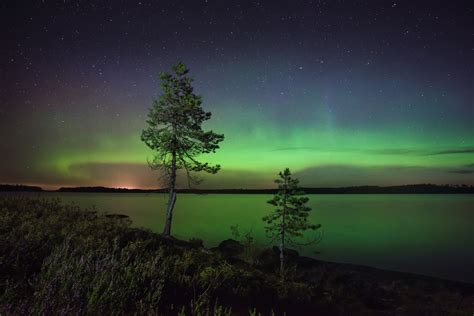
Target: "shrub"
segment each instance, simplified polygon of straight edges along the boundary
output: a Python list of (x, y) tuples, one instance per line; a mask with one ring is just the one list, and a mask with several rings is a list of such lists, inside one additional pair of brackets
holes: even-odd
[(242, 233), (238, 225), (233, 225), (235, 226), (230, 226), (231, 232), (233, 237), (237, 240), (244, 246), (244, 252), (240, 255), (240, 259), (246, 262), (252, 266), (255, 266), (259, 264), (259, 256), (263, 250), (263, 247), (254, 240), (252, 228)]

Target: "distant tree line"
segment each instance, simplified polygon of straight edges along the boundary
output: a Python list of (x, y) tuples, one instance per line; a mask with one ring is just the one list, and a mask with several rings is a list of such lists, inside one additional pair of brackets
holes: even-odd
[[(470, 185), (446, 185), (424, 184), (411, 185), (391, 186), (386, 187), (380, 186), (363, 186), (332, 188), (309, 188), (301, 187), (300, 190), (306, 194), (466, 194), (474, 193), (474, 186)], [(90, 187), (63, 187), (57, 190), (57, 192), (77, 192), (130, 193), (165, 193), (170, 191), (167, 188), (161, 189), (139, 189), (113, 188), (98, 186)], [(174, 190), (178, 193), (201, 194), (274, 194), (278, 192), (278, 189), (198, 189), (194, 188), (188, 189), (186, 188), (178, 189)], [(34, 187), (18, 185), (0, 185), (0, 191), (42, 191), (41, 187)]]
[(16, 191), (29, 192), (27, 191), (34, 192), (43, 191), (41, 187), (35, 186), (21, 185), (15, 184), (17, 185), (1, 184), (0, 185), (0, 191), (8, 192), (18, 192)]

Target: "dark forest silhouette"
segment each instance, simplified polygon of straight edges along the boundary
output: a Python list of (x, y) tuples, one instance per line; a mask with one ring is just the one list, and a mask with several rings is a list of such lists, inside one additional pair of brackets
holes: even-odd
[[(301, 190), (307, 194), (474, 194), (474, 186), (470, 185), (447, 185), (425, 184), (415, 184), (413, 185), (385, 186), (356, 186), (350, 187), (328, 188), (321, 187), (307, 188), (302, 187)], [(53, 192), (60, 192), (109, 193), (167, 193), (168, 189), (138, 189), (116, 188), (97, 186), (87, 186), (83, 187), (62, 187), (57, 190), (53, 190)], [(201, 194), (275, 194), (278, 189), (177, 189), (176, 191), (180, 193)], [(36, 186), (18, 185), (12, 185), (4, 184), (0, 186), (0, 191), (8, 192), (21, 191), (26, 192), (30, 192), (48, 191)]]

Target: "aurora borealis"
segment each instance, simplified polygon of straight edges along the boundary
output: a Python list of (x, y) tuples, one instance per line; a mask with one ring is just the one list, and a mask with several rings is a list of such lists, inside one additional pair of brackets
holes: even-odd
[(305, 186), (392, 185), (422, 183), (447, 184), (474, 184), (474, 42), (473, 5), (468, 1), (455, 1), (438, 4), (427, 1), (145, 1), (43, 1), (9, 1), (1, 4), (2, 28), (0, 115), (1, 150), (0, 183), (34, 184), (49, 188), (90, 185), (149, 188), (158, 186), (158, 175), (147, 168), (146, 159), (152, 155), (140, 140), (148, 109), (159, 92), (157, 78), (158, 71), (168, 71), (173, 63), (181, 59), (191, 70), (197, 92), (203, 96), (205, 109), (214, 113), (206, 127), (226, 135), (220, 151), (204, 159), (223, 166), (219, 174), (205, 177), (202, 188), (270, 188), (277, 172), (286, 167), (291, 168)]

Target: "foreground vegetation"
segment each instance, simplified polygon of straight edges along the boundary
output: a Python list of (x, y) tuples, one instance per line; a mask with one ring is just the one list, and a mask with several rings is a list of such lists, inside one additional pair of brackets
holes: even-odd
[(262, 315), (286, 313), (290, 315), (339, 314), (393, 315), (406, 314), (431, 315), (471, 315), (474, 311), (474, 286), (357, 266), (326, 263), (298, 256), (296, 252), (289, 252), (288, 266), (283, 280), (278, 273), (279, 262), (278, 249), (257, 249), (249, 237), (246, 244), (231, 239), (212, 250), (202, 247), (202, 240), (196, 239), (187, 242), (161, 236), (145, 230), (131, 227), (127, 217), (101, 214), (93, 210), (83, 210), (73, 205), (64, 205), (56, 200), (44, 200), (17, 197), (13, 198), (0, 198), (0, 314), (134, 314), (201, 315)]

